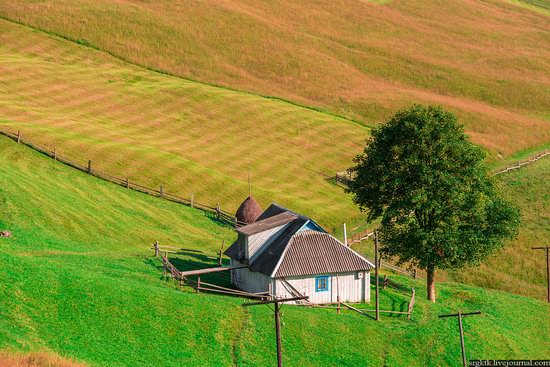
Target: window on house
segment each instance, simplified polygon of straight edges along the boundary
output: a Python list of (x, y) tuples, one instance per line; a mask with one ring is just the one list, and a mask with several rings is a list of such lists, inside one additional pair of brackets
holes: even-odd
[(328, 291), (329, 285), (329, 276), (319, 276), (315, 278), (316, 280), (316, 292)]

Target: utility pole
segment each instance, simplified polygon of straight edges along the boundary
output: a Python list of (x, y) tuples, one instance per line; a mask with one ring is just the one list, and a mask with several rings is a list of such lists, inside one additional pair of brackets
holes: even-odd
[(346, 223), (343, 223), (343, 229), (344, 243), (347, 247), (348, 246), (347, 233)]
[(280, 304), (286, 302), (302, 300), (306, 300), (308, 299), (307, 295), (302, 297), (297, 297), (282, 299), (275, 299), (266, 301), (262, 301), (250, 303), (246, 303), (241, 306), (246, 307), (260, 305), (274, 304), (274, 312), (276, 335), (277, 355), (278, 367), (282, 367), (282, 351), (281, 342), (280, 319)]
[(550, 246), (545, 246), (543, 247), (532, 247), (533, 250), (545, 250), (546, 254), (546, 265), (547, 275), (546, 273), (547, 279), (547, 300), (549, 304), (550, 302), (550, 265), (549, 252)]
[(380, 320), (379, 303), (379, 271), (378, 246), (379, 246), (378, 239), (378, 231), (375, 231), (375, 285), (375, 318), (378, 322)]
[(467, 313), (463, 313), (459, 310), (457, 314), (440, 315), (439, 318), (454, 317), (458, 317), (460, 334), (461, 347), (463, 364), (464, 367), (467, 367), (467, 362), (465, 350), (464, 336), (463, 329), (462, 319), (464, 316), (477, 315), (481, 314), (481, 312), (479, 311), (471, 312)]

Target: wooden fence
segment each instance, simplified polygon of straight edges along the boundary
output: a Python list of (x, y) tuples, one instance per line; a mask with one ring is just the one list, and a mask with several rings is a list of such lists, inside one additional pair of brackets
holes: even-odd
[[(198, 275), (196, 280), (184, 275), (193, 272), (185, 272), (178, 269), (169, 261), (168, 256), (169, 253), (176, 253), (177, 248), (173, 247), (159, 245), (158, 241), (153, 244), (152, 248), (155, 252), (155, 257), (159, 258), (163, 265), (163, 277), (169, 276), (170, 277), (179, 284), (180, 289), (187, 285), (195, 289), (197, 293), (203, 291), (248, 298), (257, 299), (263, 299), (270, 298), (269, 294), (265, 292), (255, 293), (251, 293), (240, 290), (225, 287), (202, 281)], [(229, 269), (224, 269), (225, 271), (229, 271)]]
[(527, 165), (531, 164), (537, 161), (546, 156), (550, 155), (550, 150), (546, 150), (544, 151), (536, 154), (525, 160), (517, 162), (511, 165), (508, 165), (504, 168), (495, 172), (494, 174), (497, 175), (508, 172), (514, 170), (519, 169), (524, 166)]
[[(546, 156), (550, 155), (550, 150), (545, 150), (532, 156), (525, 160), (516, 162), (512, 164), (506, 166), (505, 168), (495, 171), (494, 174), (497, 175), (521, 168), (522, 167), (533, 163), (537, 161)], [(336, 184), (341, 185), (347, 187), (349, 183), (353, 178), (353, 177), (349, 171), (342, 171), (344, 172), (339, 172), (335, 174), (335, 180)]]
[[(416, 269), (412, 270), (408, 270), (394, 265), (379, 258), (379, 262), (378, 266), (386, 268), (394, 272), (404, 275), (412, 277), (416, 279), (418, 276)], [(351, 247), (353, 244), (360, 243), (374, 236), (374, 231), (366, 231), (364, 232), (355, 234), (348, 239), (347, 246)], [(375, 260), (367, 257), (368, 260), (374, 263)]]
[(548, 0), (520, 0), (523, 1), (525, 3), (537, 6), (548, 9), (550, 9), (550, 1)]
[(56, 148), (49, 149), (36, 144), (26, 139), (22, 135), (20, 130), (15, 133), (0, 129), (0, 135), (3, 135), (19, 143), (27, 146), (61, 163), (109, 182), (114, 183), (120, 186), (170, 201), (188, 206), (213, 214), (219, 220), (227, 224), (237, 227), (246, 224), (241, 222), (237, 221), (236, 217), (230, 213), (221, 209), (219, 204), (214, 207), (209, 205), (198, 202), (194, 200), (194, 194), (188, 199), (165, 191), (163, 184), (156, 188), (151, 188), (134, 182), (127, 177), (123, 178), (111, 175), (101, 171), (94, 169), (92, 160), (88, 160), (83, 165), (59, 154)]

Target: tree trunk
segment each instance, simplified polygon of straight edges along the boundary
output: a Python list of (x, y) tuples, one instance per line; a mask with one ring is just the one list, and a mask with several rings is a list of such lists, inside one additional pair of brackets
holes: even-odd
[(427, 290), (428, 300), (435, 303), (436, 302), (435, 281), (435, 267), (431, 266), (427, 268)]

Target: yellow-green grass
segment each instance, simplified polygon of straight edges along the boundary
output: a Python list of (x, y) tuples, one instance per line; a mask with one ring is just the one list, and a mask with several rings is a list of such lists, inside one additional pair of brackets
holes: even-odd
[[(196, 210), (121, 188), (64, 166), (0, 136), (0, 228), (12, 230), (13, 238), (0, 238), (0, 348), (10, 352), (0, 354), (0, 359), (18, 352), (32, 356), (34, 351), (53, 353), (90, 366), (274, 366), (275, 349), (272, 312), (268, 307), (242, 308), (243, 299), (178, 290), (171, 282), (161, 280), (161, 270), (148, 245), (156, 238), (166, 245), (184, 246), (188, 258), (205, 267), (216, 262), (207, 255), (213, 255), (222, 239), (235, 239), (234, 232)], [(417, 286), (417, 301), (411, 322), (403, 316), (383, 317), (381, 323), (349, 311), (338, 315), (332, 310), (283, 307), (283, 329), (284, 365), (317, 366), (452, 366), (461, 360), (456, 321), (438, 319), (436, 315), (462, 310), (481, 310), (483, 315), (464, 320), (469, 358), (548, 359), (548, 324), (540, 321), (548, 317), (548, 305), (541, 301), (454, 283), (440, 284), (438, 304), (427, 303), (422, 282), (391, 277), (403, 287)], [(407, 296), (394, 290), (384, 290), (380, 302), (383, 309), (404, 310), (407, 306)]]
[(212, 205), (220, 203), (223, 209), (234, 211), (248, 194), (250, 177), (252, 193), (264, 207), (275, 201), (314, 218), (329, 229), (339, 227), (344, 220), (358, 221), (359, 213), (343, 190), (327, 180), (351, 165), (353, 156), (360, 151), (368, 134), (368, 129), (353, 122), (287, 103), (171, 77), (128, 64), (101, 52), (5, 21), (0, 21), (0, 127), (14, 131), (20, 129), (26, 138), (86, 165), (89, 158), (95, 168), (152, 187), (163, 185), (165, 191), (189, 198), (193, 194), (196, 201)]
[(508, 198), (519, 206), (522, 216), (522, 224), (518, 238), (502, 251), (479, 267), (454, 271), (450, 274), (453, 280), (485, 287), (499, 289), (542, 299), (546, 299), (546, 267), (543, 251), (532, 251), (530, 247), (550, 245), (550, 190), (549, 186), (550, 178), (550, 159), (545, 158), (534, 164), (518, 170), (501, 175), (499, 179), (503, 185), (504, 191)]
[(549, 113), (550, 109), (550, 40), (547, 11), (523, 3), (498, 0), (479, 1), (397, 0), (381, 3), (377, 1), (338, 1), (268, 2), (253, 0), (227, 1), (210, 0), (197, 2), (164, 0), (149, 2), (127, 0), (114, 2), (89, 0), (37, 1), (14, 0), (0, 3), (1, 16), (104, 50), (130, 62), (176, 75), (266, 95), (272, 95), (317, 107), (371, 124), (383, 121), (398, 109), (416, 102), (440, 104), (459, 114), (475, 142), (505, 156), (550, 141)]

